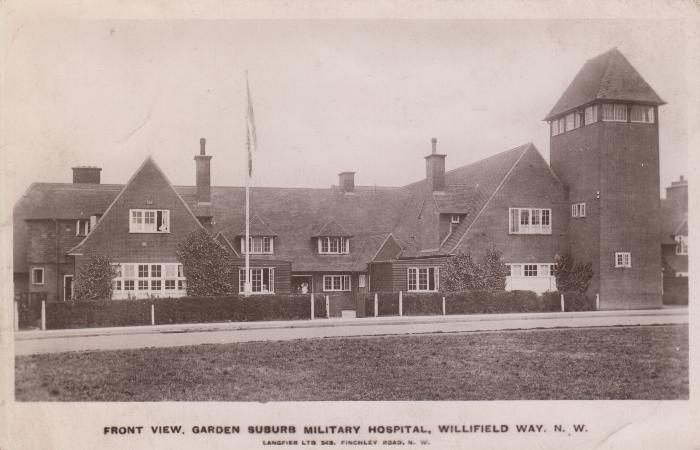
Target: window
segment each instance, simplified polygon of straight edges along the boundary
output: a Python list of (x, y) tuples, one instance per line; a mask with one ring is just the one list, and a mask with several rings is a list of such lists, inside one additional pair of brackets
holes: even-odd
[[(264, 268), (250, 268), (251, 278), (251, 292), (254, 294), (265, 294), (274, 293), (274, 268), (270, 267)], [(239, 293), (245, 292), (246, 272), (244, 268), (239, 268)]]
[(460, 223), (460, 216), (458, 215), (452, 215), (451, 218), (451, 224), (455, 224), (455, 225)]
[[(266, 236), (249, 236), (250, 248), (250, 254), (273, 254), (273, 238)], [(244, 254), (246, 251), (245, 242), (245, 238), (243, 235), (241, 238), (241, 250)]]
[(365, 286), (366, 288), (366, 275), (362, 274), (361, 273), (358, 277), (358, 287), (364, 288)]
[(551, 234), (551, 209), (527, 208), (509, 208), (510, 222), (510, 234)]
[(585, 108), (584, 119), (584, 125), (588, 125), (592, 123), (594, 123), (598, 121), (598, 107), (597, 105), (593, 105)]
[(630, 252), (616, 252), (615, 255), (615, 267), (618, 268), (627, 268), (631, 267), (631, 256)]
[(602, 104), (602, 120), (606, 121), (627, 122), (628, 116), (627, 112), (629, 107), (625, 104)]
[(525, 264), (524, 267), (524, 276), (527, 277), (536, 277), (538, 274), (538, 266), (535, 264)]
[(654, 123), (654, 108), (649, 106), (639, 105), (633, 105), (631, 109), (631, 122), (642, 123)]
[(554, 120), (550, 122), (551, 128), (551, 135), (554, 136), (561, 134), (559, 127), (559, 122), (558, 120)]
[(544, 263), (542, 264), (508, 264), (509, 271), (508, 276), (511, 277), (550, 277), (554, 276), (554, 264), (550, 263)]
[(91, 230), (91, 221), (88, 219), (82, 219), (76, 221), (76, 236), (87, 236)]
[(559, 130), (560, 134), (565, 132), (567, 131), (566, 124), (566, 119), (567, 118), (563, 117), (558, 120), (559, 122)]
[(688, 237), (686, 236), (676, 236), (675, 239), (677, 243), (676, 246), (675, 251), (676, 255), (687, 255), (688, 253)]
[(169, 233), (169, 210), (132, 209), (130, 212), (129, 233)]
[(45, 284), (44, 283), (44, 268), (32, 268), (32, 273), (31, 271), (32, 279), (32, 284), (41, 285)]
[(437, 267), (425, 267), (421, 268), (413, 267), (408, 269), (408, 292), (431, 292), (439, 290), (439, 271)]
[(320, 254), (349, 254), (349, 238), (343, 237), (318, 237), (318, 250)]
[(351, 286), (350, 275), (323, 275), (323, 291), (351, 291)]
[(572, 204), (571, 209), (571, 217), (577, 218), (578, 217), (585, 217), (586, 213), (585, 208), (585, 202), (580, 203)]
[(574, 130), (575, 126), (575, 113), (571, 113), (567, 115), (566, 116), (566, 131)]
[[(119, 298), (159, 296), (181, 296), (186, 295), (186, 285), (182, 265), (174, 263), (137, 264), (132, 263), (114, 264), (116, 276), (113, 281), (113, 298)], [(126, 291), (137, 291), (132, 293)]]

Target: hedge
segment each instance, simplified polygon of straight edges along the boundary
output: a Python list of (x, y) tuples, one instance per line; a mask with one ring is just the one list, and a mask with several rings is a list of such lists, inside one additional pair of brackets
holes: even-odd
[[(239, 296), (209, 297), (155, 298), (154, 299), (51, 302), (46, 304), (46, 325), (48, 329), (54, 329), (151, 325), (151, 304), (155, 309), (155, 324), (230, 322), (274, 320), (293, 320), (310, 319), (310, 294), (299, 295), (257, 295), (246, 298)], [(314, 318), (326, 318), (325, 298), (321, 295), (315, 295)]]
[[(455, 314), (479, 314), (502, 313), (541, 312), (561, 312), (561, 301), (559, 292), (547, 292), (539, 296), (531, 291), (470, 291), (451, 293), (406, 293), (402, 295), (403, 299), (402, 311), (405, 316), (442, 315), (442, 298), (445, 297), (445, 311), (446, 315)], [(574, 292), (567, 292), (565, 296), (565, 311), (589, 311), (595, 309), (595, 302), (585, 295)], [(378, 308), (379, 316), (398, 315), (398, 293), (392, 292), (378, 293)], [(374, 316), (374, 293), (362, 294), (367, 318)]]

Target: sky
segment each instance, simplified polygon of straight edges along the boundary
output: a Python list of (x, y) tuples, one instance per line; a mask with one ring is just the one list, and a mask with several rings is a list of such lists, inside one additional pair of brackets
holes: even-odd
[(199, 152), (199, 137), (207, 138), (207, 153), (212, 155), (212, 185), (242, 185), (244, 181), (246, 91), (244, 71), (248, 71), (257, 127), (258, 147), (254, 162), (253, 186), (326, 187), (337, 183), (340, 171), (356, 171), (356, 185), (400, 186), (423, 178), (432, 136), (438, 139), (438, 152), (447, 154), (446, 165), (448, 170), (530, 142), (549, 160), (549, 127), (543, 119), (586, 60), (617, 46), (667, 104), (660, 108), (660, 160), (661, 190), (681, 175), (688, 176), (688, 48), (681, 23), (673, 20), (112, 20), (44, 20), (26, 21), (6, 31), (3, 114), (6, 186), (10, 198), (17, 199), (32, 181), (71, 182), (71, 167), (82, 164), (102, 167), (102, 183), (125, 183), (146, 157), (152, 155), (174, 185), (195, 184), (194, 156)]

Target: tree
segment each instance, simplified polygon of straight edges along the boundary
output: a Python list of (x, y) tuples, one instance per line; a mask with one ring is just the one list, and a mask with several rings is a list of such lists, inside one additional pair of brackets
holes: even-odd
[(183, 264), (184, 274), (187, 280), (187, 294), (191, 296), (211, 296), (230, 295), (238, 293), (238, 286), (235, 285), (237, 266), (232, 255), (214, 240), (212, 236), (204, 229), (199, 229), (189, 234), (183, 242), (179, 243), (176, 253), (180, 262)]
[(76, 300), (104, 300), (111, 299), (112, 287), (112, 280), (116, 277), (117, 273), (115, 268), (108, 257), (93, 250), (88, 259), (81, 267), (76, 276), (73, 288), (73, 295)]
[(460, 253), (448, 260), (443, 272), (443, 281), (442, 286), (444, 291), (453, 292), (472, 290), (504, 290), (508, 273), (507, 265), (502, 262), (502, 253), (492, 248), (488, 250), (479, 263), (475, 262), (469, 253)]
[(554, 271), (557, 288), (560, 292), (569, 292), (573, 291), (581, 293), (585, 293), (594, 274), (591, 263), (576, 262), (570, 251), (567, 250), (564, 254), (558, 257), (554, 267)]

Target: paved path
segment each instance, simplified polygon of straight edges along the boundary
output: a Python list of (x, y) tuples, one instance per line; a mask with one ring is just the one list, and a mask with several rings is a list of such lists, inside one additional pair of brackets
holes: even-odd
[(688, 308), (665, 308), (658, 310), (605, 311), (568, 313), (536, 313), (403, 317), (388, 317), (353, 319), (321, 319), (305, 321), (288, 321), (202, 324), (188, 324), (70, 330), (22, 331), (15, 333), (15, 354), (20, 355), (89, 350), (107, 350), (223, 343), (332, 337), (391, 335), (426, 333), (450, 333), (545, 328), (625, 326), (668, 324), (688, 324)]

